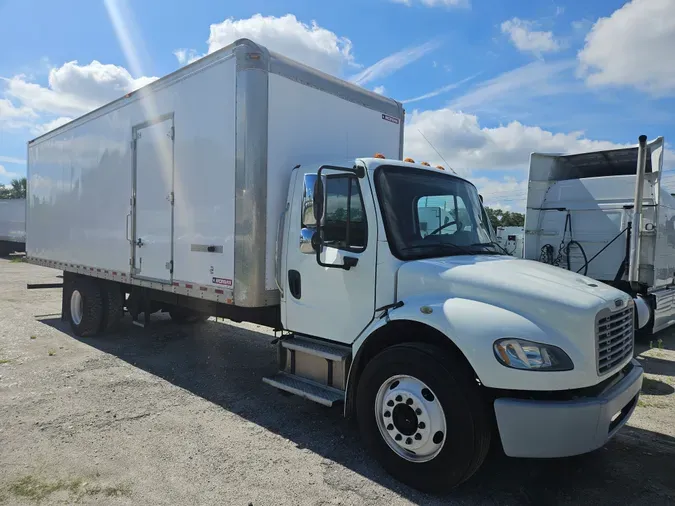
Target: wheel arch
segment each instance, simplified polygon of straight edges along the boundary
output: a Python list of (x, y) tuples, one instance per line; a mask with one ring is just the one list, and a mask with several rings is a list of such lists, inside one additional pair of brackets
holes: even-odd
[(344, 415), (348, 418), (352, 416), (355, 410), (356, 391), (363, 371), (368, 362), (383, 350), (391, 346), (413, 341), (433, 345), (439, 348), (449, 355), (458, 359), (466, 368), (466, 372), (471, 374), (478, 380), (477, 374), (461, 350), (449, 337), (430, 325), (417, 321), (405, 319), (392, 320), (376, 329), (365, 338), (359, 348), (353, 360), (349, 371), (347, 387), (345, 393)]

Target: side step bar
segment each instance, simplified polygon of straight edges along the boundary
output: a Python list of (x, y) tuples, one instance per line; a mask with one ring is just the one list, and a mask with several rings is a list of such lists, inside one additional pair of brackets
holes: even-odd
[(271, 378), (263, 377), (263, 382), (282, 390), (299, 396), (331, 408), (335, 404), (344, 400), (344, 393), (340, 390), (317, 383), (311, 380), (293, 375), (284, 372), (280, 372)]
[(281, 390), (292, 393), (326, 406), (332, 406), (336, 403), (344, 401), (347, 372), (351, 361), (351, 351), (350, 347), (298, 335), (279, 341), (279, 372), (271, 378), (263, 378), (264, 382)]

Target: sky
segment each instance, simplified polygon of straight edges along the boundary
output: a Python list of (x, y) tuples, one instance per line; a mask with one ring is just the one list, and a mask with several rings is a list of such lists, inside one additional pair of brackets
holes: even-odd
[[(541, 0), (344, 0), (337, 2), (294, 0), (249, 0), (245, 2), (206, 0), (0, 0), (0, 139), (0, 185), (25, 175), (27, 141), (242, 37), (250, 38), (274, 51), (404, 103), (406, 116), (404, 156), (449, 166), (478, 186), (488, 205), (521, 212), (525, 206), (528, 161), (531, 152), (576, 152), (634, 145), (641, 134), (673, 140), (675, 132), (675, 0), (596, 0), (592, 2)], [(663, 180), (675, 189), (675, 153), (668, 149)]]

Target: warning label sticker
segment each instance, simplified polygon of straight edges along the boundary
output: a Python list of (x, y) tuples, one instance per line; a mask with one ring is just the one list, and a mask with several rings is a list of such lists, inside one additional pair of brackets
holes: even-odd
[(397, 118), (384, 114), (382, 114), (382, 119), (390, 122), (395, 124), (399, 124), (400, 120)]
[(212, 283), (215, 284), (231, 287), (233, 285), (233, 281), (230, 279), (213, 277), (212, 279)]

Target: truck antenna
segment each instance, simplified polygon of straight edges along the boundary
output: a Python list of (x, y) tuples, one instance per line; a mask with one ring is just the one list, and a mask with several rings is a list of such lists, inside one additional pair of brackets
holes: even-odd
[(420, 129), (418, 129), (418, 131), (434, 150), (452, 172), (457, 175), (456, 171), (452, 168), (441, 154), (433, 145)]

